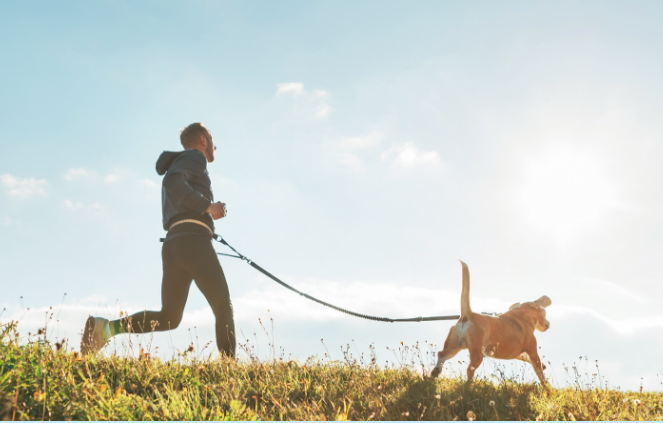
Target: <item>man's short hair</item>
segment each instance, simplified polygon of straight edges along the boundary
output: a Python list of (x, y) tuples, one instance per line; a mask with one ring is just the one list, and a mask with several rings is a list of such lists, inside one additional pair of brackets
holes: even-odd
[(182, 145), (185, 149), (194, 147), (197, 143), (201, 135), (206, 136), (210, 133), (205, 126), (200, 122), (194, 122), (182, 130), (180, 134), (180, 140)]

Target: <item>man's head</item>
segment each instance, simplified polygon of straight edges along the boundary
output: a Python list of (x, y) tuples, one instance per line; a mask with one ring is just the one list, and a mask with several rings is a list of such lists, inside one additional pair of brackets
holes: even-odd
[(210, 163), (214, 161), (214, 152), (216, 148), (213, 143), (213, 139), (211, 134), (207, 128), (200, 122), (195, 122), (183, 129), (180, 134), (180, 139), (182, 146), (186, 149), (196, 149), (202, 152)]

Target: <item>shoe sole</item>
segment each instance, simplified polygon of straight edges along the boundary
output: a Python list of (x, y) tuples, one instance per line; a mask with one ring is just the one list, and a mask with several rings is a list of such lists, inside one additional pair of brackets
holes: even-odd
[(85, 326), (82, 339), (81, 344), (80, 350), (81, 354), (96, 353), (96, 345), (92, 345), (95, 343), (94, 335), (94, 331), (96, 327), (96, 321), (95, 317), (91, 316), (87, 320)]

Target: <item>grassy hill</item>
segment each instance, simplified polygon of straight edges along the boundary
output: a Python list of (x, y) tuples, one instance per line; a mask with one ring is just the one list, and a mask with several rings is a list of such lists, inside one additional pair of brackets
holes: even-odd
[(0, 419), (93, 420), (269, 420), (278, 419), (301, 420), (646, 420), (663, 420), (663, 394), (624, 392), (605, 389), (555, 389), (550, 395), (535, 384), (520, 384), (506, 380), (499, 384), (480, 380), (468, 386), (461, 378), (429, 380), (411, 368), (389, 369), (369, 365), (359, 366), (346, 363), (298, 362), (277, 360), (266, 362), (198, 359), (186, 351), (180, 360), (165, 361), (142, 354), (139, 359), (101, 356), (82, 357), (38, 336), (21, 345), (13, 324), (0, 326)]

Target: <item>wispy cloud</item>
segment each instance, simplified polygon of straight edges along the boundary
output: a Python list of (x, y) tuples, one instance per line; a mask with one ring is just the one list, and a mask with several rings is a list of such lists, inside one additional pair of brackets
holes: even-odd
[(344, 137), (334, 144), (333, 145), (334, 152), (336, 156), (336, 160), (341, 164), (347, 166), (353, 170), (358, 171), (362, 170), (365, 166), (365, 161), (359, 156), (363, 153), (379, 145), (383, 139), (383, 134), (379, 132), (374, 132), (364, 136), (348, 137)]
[(275, 95), (278, 96), (285, 95), (289, 95), (296, 96), (305, 94), (304, 85), (303, 83), (277, 83), (277, 91)]
[(83, 206), (82, 203), (78, 202), (75, 203), (70, 200), (66, 199), (63, 202), (64, 207), (69, 210), (75, 211), (79, 209)]
[(148, 178), (144, 178), (139, 182), (143, 185), (148, 188), (153, 189), (158, 189), (162, 186), (160, 184)]
[(415, 146), (413, 141), (409, 141), (403, 144), (395, 144), (381, 154), (381, 160), (386, 163), (390, 163), (396, 167), (408, 169), (425, 166), (427, 167), (442, 168), (444, 164), (439, 154), (434, 151), (424, 151), (420, 150)]
[(87, 170), (83, 168), (77, 169), (70, 169), (64, 174), (64, 179), (68, 181), (73, 181), (83, 179), (88, 179), (96, 176), (95, 172)]
[(98, 215), (103, 213), (105, 209), (103, 206), (98, 203), (92, 203), (86, 208), (92, 213)]
[(571, 317), (578, 314), (586, 316), (590, 316), (601, 321), (609, 326), (618, 333), (623, 335), (630, 334), (643, 330), (654, 328), (663, 328), (663, 315), (643, 317), (629, 317), (622, 319), (615, 319), (604, 315), (592, 309), (586, 307), (578, 306), (559, 305), (550, 308), (548, 314), (549, 318), (556, 318)]
[(302, 82), (291, 82), (289, 83), (278, 83), (275, 95), (277, 97), (284, 97), (288, 96), (293, 98), (299, 103), (299, 107), (312, 111), (316, 117), (324, 117), (330, 114), (333, 110), (328, 103), (329, 94), (326, 90), (318, 89), (310, 91), (306, 91)]
[(27, 178), (22, 178), (6, 173), (0, 176), (0, 184), (2, 184), (10, 196), (22, 198), (28, 198), (34, 196), (47, 196), (46, 187), (48, 186), (48, 182), (43, 179)]
[(112, 183), (117, 181), (120, 180), (121, 176), (119, 172), (109, 173), (104, 179), (104, 182), (107, 183)]

